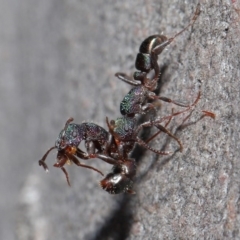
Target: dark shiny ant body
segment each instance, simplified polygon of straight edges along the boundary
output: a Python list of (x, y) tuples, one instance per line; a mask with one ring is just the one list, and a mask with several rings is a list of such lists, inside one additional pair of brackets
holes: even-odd
[(134, 73), (134, 79), (142, 81), (151, 70), (154, 69), (156, 78), (159, 74), (159, 67), (157, 62), (158, 58), (158, 56), (165, 48), (167, 46), (178, 36), (182, 34), (185, 31), (191, 26), (194, 24), (197, 18), (200, 14), (200, 4), (198, 4), (193, 17), (190, 23), (182, 30), (174, 36), (170, 38), (165, 37), (167, 36), (161, 35), (153, 35), (148, 37), (144, 40), (140, 46), (139, 51), (136, 58), (135, 65), (136, 69), (139, 70)]
[[(178, 106), (185, 107), (189, 107), (190, 105), (185, 104), (175, 100), (165, 97), (158, 96), (153, 92), (156, 90), (158, 81), (158, 77), (157, 77), (152, 80), (148, 78), (145, 78), (143, 82), (138, 81), (134, 80), (131, 80), (130, 84), (135, 86), (135, 87), (131, 89), (127, 95), (125, 96), (120, 104), (120, 111), (122, 115), (126, 115), (130, 117), (135, 115), (136, 114), (145, 114), (148, 110), (153, 109), (154, 109), (154, 104), (148, 102), (151, 100), (161, 100), (170, 103), (172, 103)], [(120, 79), (124, 81), (126, 81), (122, 79), (126, 79), (126, 75), (123, 73), (116, 73), (115, 75)]]

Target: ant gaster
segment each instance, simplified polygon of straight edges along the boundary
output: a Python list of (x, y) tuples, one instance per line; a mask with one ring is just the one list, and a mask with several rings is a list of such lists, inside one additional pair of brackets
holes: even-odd
[(127, 159), (119, 160), (113, 165), (112, 172), (107, 174), (105, 178), (100, 181), (100, 186), (106, 191), (111, 194), (128, 193), (134, 194), (135, 193), (132, 189), (133, 183), (133, 178), (136, 174), (136, 164), (135, 159), (129, 158), (131, 159)]

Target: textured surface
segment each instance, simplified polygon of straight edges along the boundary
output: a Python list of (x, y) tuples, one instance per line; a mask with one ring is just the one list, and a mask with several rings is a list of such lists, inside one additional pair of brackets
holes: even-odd
[[(42, 240), (55, 239), (195, 239), (240, 239), (239, 191), (240, 183), (239, 123), (240, 115), (238, 107), (239, 100), (240, 54), (240, 12), (233, 8), (240, 8), (240, 1), (200, 1), (202, 13), (191, 30), (178, 37), (159, 58), (162, 71), (160, 94), (191, 103), (197, 94), (198, 79), (202, 81), (202, 99), (189, 120), (193, 124), (176, 133), (184, 145), (183, 153), (177, 152), (171, 157), (157, 156), (148, 151), (135, 151), (139, 167), (134, 187), (137, 194), (133, 196), (124, 195), (112, 196), (98, 188), (98, 182), (101, 178), (97, 173), (72, 166), (68, 167), (72, 188), (68, 187), (61, 171), (52, 167), (56, 153), (51, 154), (47, 160), (51, 172), (47, 174), (38, 166), (37, 161), (54, 142), (66, 120), (72, 115), (78, 124), (84, 120), (95, 122), (105, 127), (105, 116), (114, 119), (119, 116), (119, 104), (131, 87), (115, 78), (113, 73), (120, 71), (130, 74), (134, 71), (135, 56), (142, 40), (151, 34), (162, 33), (171, 36), (182, 29), (188, 23), (198, 1), (158, 1), (154, 0), (144, 1), (87, 1), (35, 0), (7, 1), (1, 0), (0, 16), (0, 108), (1, 116), (0, 127), (1, 131), (0, 210), (0, 239)], [(154, 143), (155, 147), (169, 150), (177, 148), (176, 142), (158, 138)], [(193, 123), (199, 118), (202, 109), (214, 111), (217, 116), (215, 121), (209, 118)], [(170, 113), (172, 105), (164, 103), (161, 107), (161, 115)], [(107, 172), (110, 167), (96, 159), (94, 165)], [(178, 118), (172, 123), (181, 124), (182, 119)], [(175, 132), (174, 124), (170, 128)]]

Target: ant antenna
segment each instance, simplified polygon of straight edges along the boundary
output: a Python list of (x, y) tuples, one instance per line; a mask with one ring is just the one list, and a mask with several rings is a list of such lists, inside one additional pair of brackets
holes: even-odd
[(173, 37), (170, 39), (173, 39), (180, 35), (188, 28), (194, 24), (200, 14), (201, 10), (200, 9), (200, 2), (199, 4), (198, 2), (197, 7), (195, 11), (194, 15), (190, 23), (184, 28)]
[(47, 172), (48, 172), (48, 168), (45, 162), (45, 161), (47, 157), (50, 152), (51, 151), (53, 151), (51, 150), (58, 148), (55, 146), (53, 147), (51, 147), (44, 155), (40, 161), (39, 159), (39, 166), (43, 166), (44, 170)]

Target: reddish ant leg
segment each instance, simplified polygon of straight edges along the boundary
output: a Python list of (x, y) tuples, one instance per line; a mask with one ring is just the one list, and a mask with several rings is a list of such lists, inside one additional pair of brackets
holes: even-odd
[(77, 165), (77, 166), (86, 168), (91, 169), (97, 172), (103, 176), (105, 175), (102, 173), (102, 172), (95, 168), (81, 163), (80, 162), (74, 155), (67, 155), (70, 160)]
[[(159, 130), (159, 131), (155, 133), (155, 134), (145, 141), (147, 143), (148, 143), (163, 131)], [(169, 124), (172, 119), (173, 118), (169, 118), (168, 122), (166, 123), (164, 127), (166, 128)], [(173, 114), (173, 111), (172, 112)]]
[(70, 187), (71, 187), (70, 180), (69, 181), (69, 176), (65, 168), (63, 167), (61, 167), (61, 169), (64, 173), (66, 177), (67, 182), (69, 186)]
[(138, 137), (137, 136), (136, 141), (140, 146), (141, 146), (157, 154), (162, 155), (168, 155), (172, 154), (172, 152), (168, 152), (162, 151), (157, 150), (149, 146), (148, 144)]
[(211, 119), (215, 119), (216, 115), (212, 112), (203, 110), (201, 111), (205, 114), (204, 115), (203, 117), (207, 116), (213, 118)]

